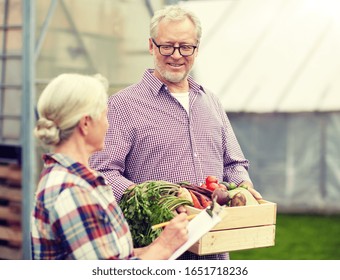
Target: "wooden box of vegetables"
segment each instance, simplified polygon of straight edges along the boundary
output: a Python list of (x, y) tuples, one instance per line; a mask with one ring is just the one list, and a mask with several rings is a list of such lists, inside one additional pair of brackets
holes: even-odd
[(236, 186), (234, 183), (218, 184), (214, 182), (210, 183), (208, 179), (212, 179), (217, 180), (214, 176), (208, 176), (206, 182), (208, 184), (196, 185), (187, 182), (183, 182), (176, 184), (164, 181), (147, 181), (126, 190), (120, 202), (120, 206), (130, 227), (135, 248), (147, 246), (158, 237), (162, 230), (163, 224), (173, 218), (178, 207), (183, 206), (187, 207), (188, 214), (196, 214), (211, 205), (214, 195), (218, 198), (218, 203), (224, 206), (221, 215), (223, 220), (188, 250), (199, 255), (219, 253), (254, 248), (273, 246), (275, 239), (276, 209), (276, 204), (265, 200), (257, 201), (247, 189), (241, 186)]
[[(211, 254), (256, 248), (274, 246), (275, 242), (276, 207), (276, 204), (265, 200), (261, 200), (258, 205), (254, 205), (231, 207), (225, 207), (222, 214), (222, 221), (190, 248), (189, 251), (201, 255)], [(190, 214), (195, 214), (202, 210), (190, 206), (186, 206)]]
[(188, 250), (199, 255), (203, 255), (227, 252), (254, 248), (274, 246), (275, 242), (276, 213), (277, 209), (276, 204), (265, 200), (257, 201), (246, 186), (238, 186), (234, 183), (218, 182), (216, 177), (212, 176), (208, 176), (205, 183), (200, 186), (193, 186), (189, 184), (185, 186), (193, 198), (193, 206), (186, 206), (189, 214), (196, 214), (203, 210), (213, 197), (217, 198), (218, 203), (223, 206), (221, 214), (222, 221), (218, 224)]

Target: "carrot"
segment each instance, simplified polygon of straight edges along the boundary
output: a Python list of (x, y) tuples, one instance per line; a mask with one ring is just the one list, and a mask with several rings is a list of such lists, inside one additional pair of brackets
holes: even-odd
[(211, 205), (211, 200), (206, 200), (203, 196), (202, 199), (202, 203), (201, 203), (204, 208), (205, 208)]
[(211, 200), (206, 196), (196, 192), (193, 194), (195, 194), (199, 201), (202, 207), (205, 208), (209, 206), (211, 202)]
[(210, 206), (211, 202), (211, 198), (204, 194), (199, 191), (193, 190), (188, 190), (196, 196), (199, 202), (202, 207), (202, 208), (206, 208), (206, 207)]
[(202, 206), (196, 195), (190, 190), (189, 191), (189, 192), (192, 198), (194, 207), (199, 209), (203, 209), (205, 207), (202, 207)]

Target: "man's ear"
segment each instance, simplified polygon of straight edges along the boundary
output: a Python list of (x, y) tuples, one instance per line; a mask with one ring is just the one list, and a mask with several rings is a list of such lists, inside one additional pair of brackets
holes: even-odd
[(153, 43), (151, 38), (149, 38), (149, 51), (150, 55), (153, 55)]

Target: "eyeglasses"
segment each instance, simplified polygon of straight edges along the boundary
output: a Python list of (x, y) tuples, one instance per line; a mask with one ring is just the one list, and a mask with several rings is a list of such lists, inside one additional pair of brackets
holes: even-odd
[(181, 56), (185, 57), (193, 55), (194, 52), (197, 47), (198, 46), (190, 45), (180, 45), (179, 47), (175, 47), (171, 45), (158, 45), (152, 37), (152, 41), (159, 50), (160, 54), (164, 56), (170, 56), (174, 53), (177, 48)]

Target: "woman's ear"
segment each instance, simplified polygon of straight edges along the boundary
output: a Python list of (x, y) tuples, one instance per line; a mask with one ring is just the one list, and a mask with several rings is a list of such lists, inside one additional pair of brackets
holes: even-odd
[(89, 128), (89, 124), (91, 120), (92, 119), (88, 116), (83, 116), (80, 120), (78, 126), (78, 127), (80, 131), (83, 135), (87, 135), (88, 133)]

